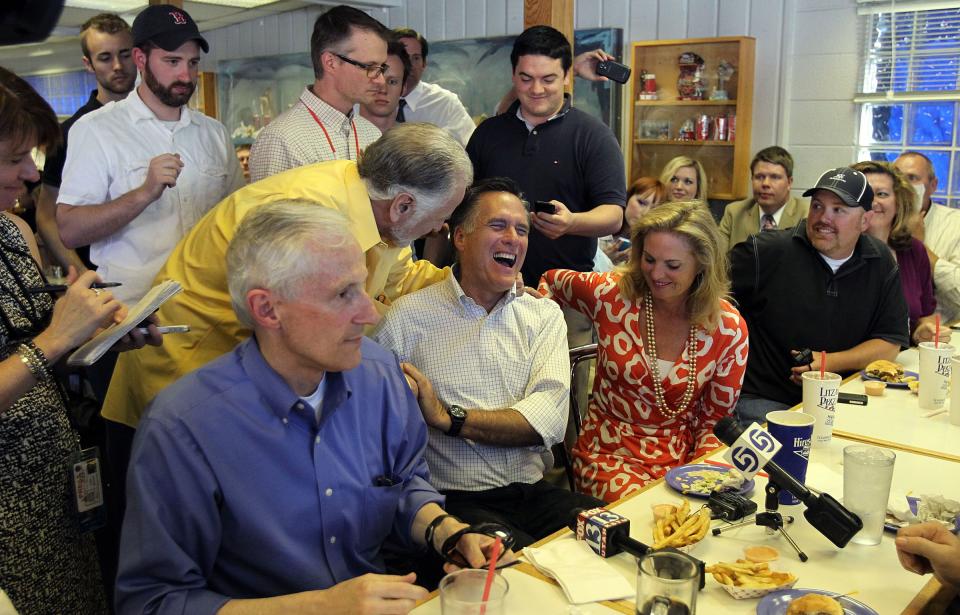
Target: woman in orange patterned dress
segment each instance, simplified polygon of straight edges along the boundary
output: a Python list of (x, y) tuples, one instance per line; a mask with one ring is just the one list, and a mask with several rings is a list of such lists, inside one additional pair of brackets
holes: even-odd
[(545, 273), (539, 288), (563, 306), (571, 307), (592, 318), (598, 334), (598, 359), (592, 397), (574, 452), (574, 466), (580, 490), (607, 501), (617, 500), (665, 474), (670, 467), (685, 464), (720, 445), (711, 430), (718, 420), (732, 413), (738, 399), (749, 352), (746, 322), (727, 299), (729, 286), (726, 255), (721, 247), (716, 224), (706, 207), (698, 201), (661, 204), (649, 213), (633, 228), (631, 261), (619, 272), (601, 273), (552, 270)]

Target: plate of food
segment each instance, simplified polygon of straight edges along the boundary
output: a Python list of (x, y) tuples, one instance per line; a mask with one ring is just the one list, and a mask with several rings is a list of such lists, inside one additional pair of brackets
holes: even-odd
[(878, 615), (878, 613), (867, 605), (848, 596), (823, 590), (790, 588), (769, 593), (758, 603), (756, 611), (757, 615), (811, 615), (815, 614), (832, 615)]
[(750, 492), (754, 486), (754, 479), (745, 480), (739, 472), (733, 469), (725, 469), (709, 464), (690, 464), (670, 469), (665, 476), (665, 483), (681, 493), (692, 497), (709, 498), (712, 491), (732, 491), (741, 495)]
[(918, 373), (904, 370), (903, 366), (895, 362), (884, 360), (877, 360), (867, 365), (865, 369), (861, 372), (862, 379), (868, 381), (872, 380), (885, 382), (889, 387), (907, 389), (910, 387), (910, 382), (916, 382), (918, 379)]

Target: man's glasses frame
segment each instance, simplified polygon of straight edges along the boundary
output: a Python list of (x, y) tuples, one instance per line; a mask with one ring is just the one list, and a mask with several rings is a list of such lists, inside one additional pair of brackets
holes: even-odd
[(374, 63), (362, 63), (333, 51), (330, 51), (330, 53), (341, 60), (358, 68), (365, 70), (366, 74), (369, 79), (376, 79), (385, 73), (390, 68), (386, 63), (378, 65)]

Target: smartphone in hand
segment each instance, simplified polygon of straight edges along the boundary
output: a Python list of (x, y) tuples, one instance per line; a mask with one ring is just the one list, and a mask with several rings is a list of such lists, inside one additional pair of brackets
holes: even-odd
[(556, 214), (557, 209), (555, 204), (549, 201), (538, 200), (534, 202), (534, 211), (538, 213), (541, 212), (552, 214)]

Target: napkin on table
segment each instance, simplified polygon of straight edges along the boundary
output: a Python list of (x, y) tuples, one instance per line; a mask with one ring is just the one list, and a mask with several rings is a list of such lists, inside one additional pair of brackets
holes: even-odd
[(561, 587), (570, 603), (575, 604), (630, 598), (634, 596), (634, 590), (630, 583), (614, 568), (591, 550), (587, 544), (570, 536), (552, 541), (541, 547), (528, 547), (523, 550), (523, 554), (541, 573), (555, 579)]

